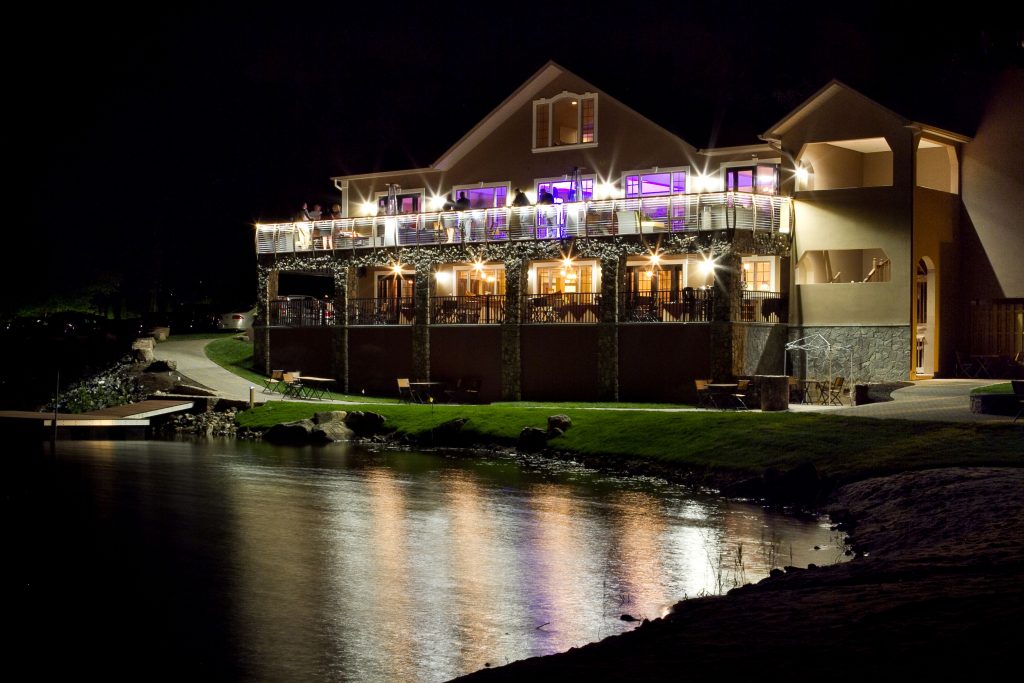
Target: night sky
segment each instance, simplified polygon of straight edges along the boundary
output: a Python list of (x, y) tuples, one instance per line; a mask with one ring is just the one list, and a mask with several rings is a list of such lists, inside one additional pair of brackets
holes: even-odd
[(1008, 64), (1021, 64), (1021, 17), (985, 15), (931, 26), (931, 17), (893, 17), (859, 2), (856, 15), (817, 8), (809, 15), (791, 3), (729, 4), (726, 9), (621, 5), (607, 12), (582, 3), (538, 5), (415, 5), (368, 3), (368, 10), (350, 10), (341, 2), (328, 9), (281, 3), (237, 6), (150, 3), (142, 10), (38, 6), (27, 19), (8, 23), (5, 50), (8, 126), (3, 145), (9, 171), (7, 241), (1, 313), (106, 282), (121, 292), (128, 307), (211, 298), (225, 307), (252, 302), (256, 296), (252, 223), (290, 218), (304, 201), (330, 204), (336, 195), (329, 176), (428, 165), (546, 62), (552, 59), (699, 147), (755, 143), (757, 135), (834, 77), (909, 117), (972, 135), (992, 77)]

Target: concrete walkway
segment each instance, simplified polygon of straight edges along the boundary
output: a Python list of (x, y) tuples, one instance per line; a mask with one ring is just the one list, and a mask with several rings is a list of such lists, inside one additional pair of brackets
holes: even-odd
[[(791, 405), (792, 412), (826, 412), (839, 415), (862, 417), (956, 422), (1007, 423), (1013, 421), (1011, 416), (975, 414), (970, 411), (969, 393), (972, 389), (1001, 381), (996, 380), (939, 379), (920, 381), (893, 392), (893, 401), (856, 406), (828, 406), (795, 404)], [(255, 399), (258, 404), (270, 400), (300, 400), (290, 398), (286, 399), (279, 393), (264, 393), (262, 385), (252, 383), (222, 368), (207, 358), (203, 349), (211, 340), (166, 341), (156, 345), (155, 354), (158, 359), (176, 361), (179, 373), (212, 390), (222, 397), (242, 401), (248, 401), (250, 387), (255, 387)], [(681, 408), (677, 409), (653, 409), (664, 411), (684, 411), (697, 409)], [(851, 397), (845, 396), (843, 400), (849, 403)]]
[[(273, 400), (282, 400), (307, 402), (303, 399), (286, 398), (277, 392), (265, 392), (262, 383), (253, 383), (221, 367), (206, 357), (204, 349), (212, 340), (208, 339), (176, 341), (171, 340), (157, 344), (154, 351), (156, 359), (175, 361), (180, 374), (216, 393), (217, 397), (240, 401), (249, 401), (250, 388), (254, 388), (254, 397), (256, 405)], [(324, 403), (321, 401), (309, 401), (313, 403)]]

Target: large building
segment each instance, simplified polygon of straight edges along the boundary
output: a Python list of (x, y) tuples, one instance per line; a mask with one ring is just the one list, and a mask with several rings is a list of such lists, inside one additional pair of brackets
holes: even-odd
[[(341, 217), (256, 226), (260, 298), (256, 353), (260, 369), (291, 368), (336, 378), (346, 391), (391, 395), (398, 377), (478, 384), (482, 399), (546, 399), (693, 400), (694, 379), (764, 374), (844, 375), (849, 383), (954, 375), (959, 357), (1013, 354), (1024, 350), (1020, 163), (1007, 147), (1019, 146), (1019, 101), (996, 106), (976, 138), (907, 119), (837, 81), (828, 84), (748, 146), (698, 149), (557, 64), (549, 62), (429, 167), (333, 178)], [(1009, 93), (1020, 87), (1019, 73), (1003, 84)], [(993, 184), (973, 179), (995, 173)]]

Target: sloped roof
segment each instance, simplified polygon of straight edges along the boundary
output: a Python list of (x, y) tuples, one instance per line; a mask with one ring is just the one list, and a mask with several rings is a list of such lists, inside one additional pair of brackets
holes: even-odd
[(868, 105), (881, 111), (899, 121), (905, 126), (918, 128), (925, 132), (957, 142), (968, 142), (970, 137), (934, 126), (910, 120), (904, 117), (842, 82), (833, 79), (818, 91), (759, 136), (762, 140), (771, 141), (777, 140), (795, 125), (812, 114), (835, 96), (842, 92), (851, 94), (863, 101)]
[(568, 74), (580, 80), (588, 91), (595, 92), (627, 109), (690, 147), (694, 147), (678, 136), (590, 83), (584, 79), (553, 61), (549, 61), (432, 164), (432, 168), (443, 170), (449, 169), (526, 104), (534, 100), (543, 89), (561, 75)]

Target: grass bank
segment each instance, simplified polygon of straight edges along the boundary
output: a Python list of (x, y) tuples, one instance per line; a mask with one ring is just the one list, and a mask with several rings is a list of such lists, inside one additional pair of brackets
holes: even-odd
[(975, 395), (982, 394), (1012, 394), (1013, 392), (1012, 386), (1010, 382), (1005, 382), (1003, 383), (997, 383), (978, 387), (972, 390), (971, 394)]
[[(813, 413), (755, 413), (664, 410), (680, 406), (626, 403), (498, 403), (487, 405), (406, 405), (395, 400), (332, 393), (332, 400), (368, 403), (365, 408), (384, 415), (395, 436), (428, 446), (434, 443), (434, 429), (450, 419), (467, 418), (459, 438), (464, 445), (479, 444), (514, 445), (523, 427), (546, 427), (547, 416), (557, 413), (570, 415), (574, 428), (549, 442), (550, 449), (600, 458), (625, 468), (639, 459), (686, 471), (713, 471), (735, 475), (758, 475), (769, 468), (785, 471), (810, 462), (821, 475), (843, 482), (902, 471), (951, 466), (1024, 466), (1024, 432), (1019, 425), (977, 425), (845, 417)], [(318, 404), (274, 401), (238, 415), (239, 426), (261, 429), (274, 424), (311, 417), (314, 412), (333, 408), (326, 403)], [(252, 342), (229, 338), (215, 340), (205, 347), (208, 358), (259, 386), (265, 377), (252, 369)], [(340, 404), (332, 409), (359, 409)]]
[[(514, 404), (473, 406), (389, 404), (371, 408), (386, 417), (388, 428), (421, 444), (432, 444), (432, 430), (445, 421), (464, 416), (468, 421), (461, 432), (466, 443), (513, 445), (525, 426), (546, 427), (546, 417), (557, 412), (569, 415), (574, 425), (567, 433), (548, 442), (551, 449), (607, 458), (610, 464), (634, 462), (639, 458), (679, 469), (756, 475), (768, 468), (786, 470), (811, 462), (820, 474), (844, 482), (901, 471), (950, 466), (1024, 465), (1024, 431), (1020, 426), (957, 424), (843, 417), (809, 413), (743, 413), (600, 410), (567, 406), (532, 407)], [(314, 411), (329, 409), (325, 405), (273, 402), (238, 415), (241, 426), (264, 428), (276, 423), (310, 417)]]

